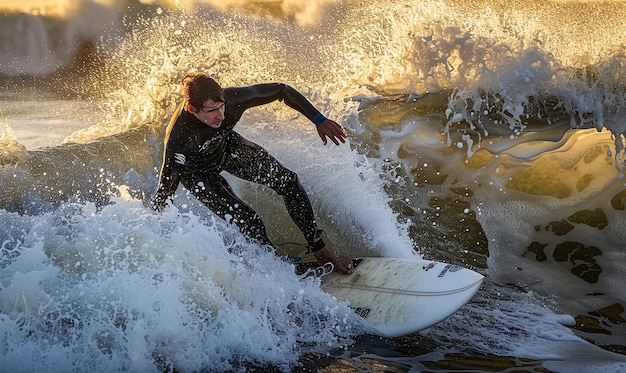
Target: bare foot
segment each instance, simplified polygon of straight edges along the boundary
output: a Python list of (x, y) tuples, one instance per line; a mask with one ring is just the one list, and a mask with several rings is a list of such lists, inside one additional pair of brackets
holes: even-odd
[(320, 264), (324, 264), (329, 262), (332, 263), (337, 271), (342, 274), (350, 274), (354, 272), (354, 269), (352, 261), (350, 258), (336, 254), (331, 252), (325, 247), (320, 250), (314, 252), (315, 257)]

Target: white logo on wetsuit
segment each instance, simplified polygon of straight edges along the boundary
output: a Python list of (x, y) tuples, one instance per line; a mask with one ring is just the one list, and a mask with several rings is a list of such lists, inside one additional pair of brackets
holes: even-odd
[(203, 143), (203, 144), (200, 148), (200, 152), (207, 155), (216, 153), (221, 148), (225, 134), (218, 134)]
[(175, 157), (174, 155), (175, 161), (176, 163), (181, 165), (185, 165), (186, 163), (186, 158), (184, 154), (179, 153), (175, 153)]

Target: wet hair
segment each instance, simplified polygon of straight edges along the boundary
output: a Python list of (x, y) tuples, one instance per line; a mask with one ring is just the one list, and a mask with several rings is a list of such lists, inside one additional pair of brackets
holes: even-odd
[(193, 72), (185, 75), (182, 81), (183, 85), (183, 92), (185, 101), (199, 110), (209, 98), (215, 102), (224, 102), (224, 92), (222, 87), (212, 78), (208, 74), (201, 72)]

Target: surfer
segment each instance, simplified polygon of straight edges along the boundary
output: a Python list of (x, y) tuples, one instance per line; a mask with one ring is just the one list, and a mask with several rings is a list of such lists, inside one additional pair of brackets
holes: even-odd
[(282, 196), (290, 216), (302, 232), (307, 242), (307, 246), (319, 263), (331, 262), (340, 273), (349, 274), (353, 272), (351, 259), (330, 251), (322, 239), (321, 231), (317, 226), (310, 201), (296, 173), (286, 168), (262, 147), (244, 138), (232, 129), (247, 109), (279, 100), (304, 115), (315, 124), (319, 135), (325, 146), (329, 138), (336, 146), (344, 143), (347, 136), (345, 129), (333, 120), (328, 119), (307, 100), (300, 92), (283, 83), (271, 83), (248, 86), (222, 88), (214, 79), (202, 72), (188, 73), (183, 79), (184, 104), (180, 115), (170, 123), (166, 132), (164, 157), (157, 190), (151, 204), (159, 212), (173, 196), (180, 183), (211, 210), (226, 221), (233, 223), (245, 234), (263, 244), (273, 246), (268, 237), (265, 226), (257, 213), (237, 196), (220, 172), (224, 171), (243, 179), (268, 186)]

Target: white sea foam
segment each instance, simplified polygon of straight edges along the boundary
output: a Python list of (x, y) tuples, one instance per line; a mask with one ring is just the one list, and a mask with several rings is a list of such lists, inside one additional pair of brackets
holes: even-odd
[(202, 217), (169, 208), (161, 216), (150, 212), (140, 202), (119, 200), (114, 204), (98, 210), (88, 205), (67, 205), (61, 210), (23, 221), (21, 227), (11, 225), (12, 214), (2, 211), (3, 225), (14, 229), (15, 236), (5, 237), (4, 249), (11, 253), (11, 238), (24, 241), (18, 248), (19, 256), (3, 263), (0, 280), (3, 340), (2, 367), (20, 372), (26, 360), (31, 361), (28, 369), (47, 370), (52, 369), (73, 370), (79, 363), (85, 369), (158, 371), (161, 363), (180, 370), (213, 369), (222, 370), (241, 363), (270, 364), (287, 367), (299, 357), (298, 343), (313, 343), (328, 347), (340, 345), (360, 329), (358, 321), (345, 304), (338, 303), (320, 290), (315, 280), (298, 280), (292, 266), (259, 246), (251, 244), (224, 223), (209, 216)]
[[(463, 308), (463, 316), (459, 314), (454, 315), (439, 325), (425, 331), (424, 335), (439, 341), (444, 341), (453, 346), (455, 341), (472, 347), (466, 353), (474, 351), (501, 356), (522, 357), (542, 361), (544, 367), (560, 372), (574, 371), (594, 372), (600, 365), (609, 372), (620, 372), (626, 360), (580, 339), (567, 326), (573, 325), (574, 321), (570, 315), (556, 314), (549, 310), (538, 305), (542, 300), (532, 293), (512, 293), (502, 286), (487, 284), (470, 303)], [(421, 361), (428, 361), (429, 355), (416, 358)], [(449, 352), (461, 352), (453, 347)]]
[[(449, 198), (451, 189), (468, 188), (471, 192), (462, 197), (464, 218), (475, 213), (489, 242), (488, 283), (514, 283), (516, 287), (501, 287), (425, 333), (440, 343), (437, 353), (456, 345), (476, 352), (551, 359), (545, 366), (562, 372), (573, 366), (591, 370), (589, 361), (610, 371), (623, 369), (622, 359), (583, 342), (563, 325), (572, 321), (561, 309), (554, 315), (545, 308), (575, 306), (584, 313), (623, 299), (623, 211), (608, 207), (611, 197), (623, 189), (609, 160), (620, 162), (620, 141), (589, 163), (582, 161), (585, 151), (611, 142), (608, 132), (588, 134), (600, 126), (623, 134), (622, 50), (610, 27), (620, 27), (613, 4), (594, 19), (585, 2), (570, 24), (562, 20), (561, 4), (525, 1), (523, 10), (507, 1), (487, 7), (470, 2), (426, 1), (415, 10), (414, 2), (314, 3), (322, 16), (318, 23), (290, 22), (297, 14), (312, 14), (300, 4), (285, 5), (284, 21), (215, 11), (204, 2), (187, 3), (199, 12), (185, 13), (159, 3), (131, 8), (123, 1), (130, 22), (121, 26), (107, 8), (98, 19), (97, 5), (78, 19), (53, 20), (43, 15), (12, 15), (8, 18), (9, 45), (23, 43), (4, 59), (4, 74), (48, 72), (70, 62), (79, 36), (101, 42), (106, 62), (94, 83), (107, 120), (68, 138), (82, 144), (28, 153), (29, 158), (2, 168), (2, 191), (7, 210), (1, 210), (0, 345), (3, 367), (45, 370), (50, 367), (140, 371), (176, 369), (188, 370), (241, 368), (245, 364), (276, 364), (288, 371), (308, 342), (324, 349), (350, 342), (351, 335), (362, 332), (345, 306), (324, 295), (314, 283), (298, 281), (289, 265), (245, 239), (182, 191), (164, 215), (152, 214), (130, 195), (146, 198), (156, 186), (157, 153), (153, 138), (124, 131), (147, 125), (160, 130), (180, 100), (180, 76), (191, 69), (213, 72), (225, 86), (279, 80), (288, 82), (305, 93), (325, 114), (347, 126), (353, 136), (349, 147), (322, 146), (311, 124), (289, 110), (273, 106), (247, 113), (238, 130), (268, 148), (279, 159), (299, 173), (333, 248), (354, 255), (413, 256), (409, 227), (421, 235), (421, 219), (435, 198)], [(603, 207), (611, 224), (602, 231), (579, 223), (565, 238), (602, 246), (604, 255), (594, 258), (604, 271), (596, 285), (571, 275), (572, 263), (552, 261), (551, 252), (559, 238), (542, 228), (583, 208)], [(447, 118), (469, 121), (449, 126), (450, 150), (444, 133), (445, 113), (421, 114), (381, 129), (360, 119), (354, 92), (370, 105), (380, 98), (415, 97), (456, 88)], [(529, 185), (541, 188), (554, 178), (572, 191), (568, 198), (528, 194), (507, 188), (515, 172), (528, 168), (545, 177)], [(547, 121), (525, 127), (529, 96), (538, 95), (558, 99), (548, 109), (567, 108), (565, 120), (594, 129), (565, 133), (562, 123), (533, 110), (530, 119)], [(266, 191), (235, 180), (236, 188), (275, 217), (285, 216), (281, 200)], [(130, 194), (96, 206), (82, 200), (91, 189), (102, 188), (102, 194), (124, 195), (119, 185), (126, 185)], [(526, 251), (529, 239), (550, 242), (547, 262), (539, 262)], [(446, 181), (413, 188), (412, 171), (421, 167)], [(279, 217), (270, 229), (279, 243), (299, 237)], [(502, 104), (472, 112), (465, 109), (480, 100), (487, 91)], [(588, 49), (571, 48), (572, 35), (585, 35)], [(444, 229), (435, 231), (431, 244), (449, 245)], [(451, 248), (450, 256), (457, 261), (472, 247)], [(32, 26), (33, 33), (19, 34), (15, 19)], [(555, 294), (550, 301), (518, 289)], [(489, 151), (492, 157), (480, 165), (481, 150)], [(480, 125), (467, 119), (496, 116)], [(121, 131), (118, 139), (98, 139)], [(535, 19), (529, 9), (543, 10)], [(50, 42), (63, 34), (60, 45)], [(390, 208), (404, 209), (400, 217)], [(112, 28), (103, 30), (101, 19)]]

